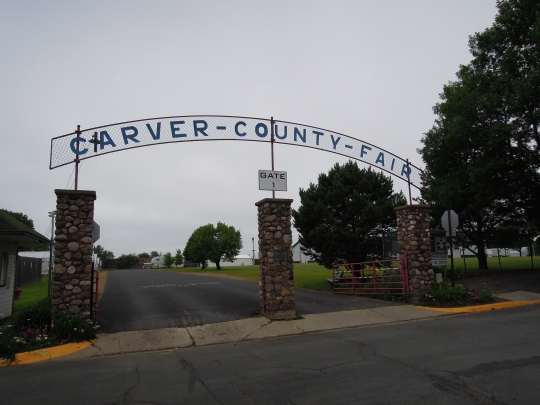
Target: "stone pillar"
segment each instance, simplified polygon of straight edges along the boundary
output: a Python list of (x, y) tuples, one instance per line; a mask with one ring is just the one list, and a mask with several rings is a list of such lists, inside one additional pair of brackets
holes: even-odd
[(292, 199), (282, 199), (268, 198), (260, 201), (255, 204), (258, 208), (259, 256), (261, 269), (260, 280), (261, 312), (271, 319), (286, 319), (296, 317), (294, 289), (293, 258), (292, 254), (291, 209)]
[(67, 311), (73, 314), (79, 314), (84, 318), (90, 316), (91, 279), (93, 244), (92, 234), (93, 228), (94, 204), (96, 197), (95, 191), (72, 190), (54, 190), (57, 196), (55, 241), (54, 246), (54, 268), (53, 273), (54, 281), (52, 299), (52, 313)]
[(395, 208), (397, 216), (397, 226), (398, 248), (400, 253), (400, 257), (403, 257), (403, 253), (407, 251), (408, 262), (409, 290), (411, 297), (413, 303), (418, 303), (423, 296), (430, 291), (434, 283), (434, 274), (432, 266), (430, 241), (429, 212), (429, 205), (408, 205)]

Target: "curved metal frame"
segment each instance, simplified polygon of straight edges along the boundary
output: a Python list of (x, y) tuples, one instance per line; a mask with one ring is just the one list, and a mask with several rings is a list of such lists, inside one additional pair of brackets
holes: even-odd
[[(217, 115), (189, 115), (152, 118), (128, 121), (80, 130), (80, 126), (74, 132), (51, 139), (50, 170), (76, 162), (76, 170), (80, 161), (93, 157), (129, 149), (160, 144), (197, 141), (234, 140), (268, 142), (272, 143), (272, 154), (274, 143), (299, 146), (326, 151), (354, 159), (385, 171), (409, 183), (409, 198), (411, 186), (422, 189), (423, 170), (400, 157), (371, 143), (336, 132), (325, 129), (292, 122), (261, 118)], [(190, 134), (177, 132), (188, 129), (174, 126), (187, 125), (191, 124), (193, 129)], [(160, 125), (166, 120), (170, 126), (167, 139), (160, 137), (168, 130)], [(241, 135), (238, 131), (240, 123), (245, 132)], [(90, 146), (85, 142), (94, 143), (93, 151), (89, 150)], [(234, 134), (231, 133), (230, 124), (235, 125)], [(265, 128), (264, 134), (257, 129)], [(80, 150), (82, 144), (84, 144), (84, 149)], [(207, 134), (212, 131), (212, 136)], [(369, 159), (363, 157), (369, 155)], [(123, 139), (124, 145), (120, 144)]]

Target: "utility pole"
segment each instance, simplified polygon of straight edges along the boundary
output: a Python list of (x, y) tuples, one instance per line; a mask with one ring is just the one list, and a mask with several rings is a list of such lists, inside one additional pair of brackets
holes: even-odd
[(254, 237), (252, 237), (253, 250), (252, 251), (252, 259), (254, 263), (255, 260), (255, 256), (254, 241)]

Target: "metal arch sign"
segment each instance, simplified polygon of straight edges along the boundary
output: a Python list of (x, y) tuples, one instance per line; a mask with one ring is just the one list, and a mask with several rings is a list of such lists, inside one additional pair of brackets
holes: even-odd
[(152, 145), (198, 141), (235, 140), (270, 142), (313, 148), (345, 156), (368, 164), (385, 171), (407, 182), (412, 186), (421, 189), (423, 171), (406, 160), (372, 144), (340, 133), (316, 127), (284, 121), (247, 117), (225, 116), (178, 116), (172, 117), (155, 118), (119, 123), (77, 131), (51, 139), (50, 169), (56, 168), (90, 158), (123, 150)]

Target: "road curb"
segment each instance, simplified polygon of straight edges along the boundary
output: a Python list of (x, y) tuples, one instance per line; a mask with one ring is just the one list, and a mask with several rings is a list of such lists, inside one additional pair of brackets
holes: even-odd
[(419, 306), (416, 308), (420, 308), (433, 311), (449, 313), (466, 313), (483, 312), (500, 309), (516, 307), (528, 305), (540, 304), (540, 300), (527, 300), (525, 301), (517, 301), (505, 302), (472, 306), (449, 308), (439, 308)]
[(37, 362), (44, 361), (72, 354), (88, 348), (93, 344), (93, 340), (92, 342), (82, 342), (70, 343), (58, 346), (50, 347), (28, 352), (17, 353), (14, 361), (5, 361), (0, 363), (0, 367), (30, 364)]

